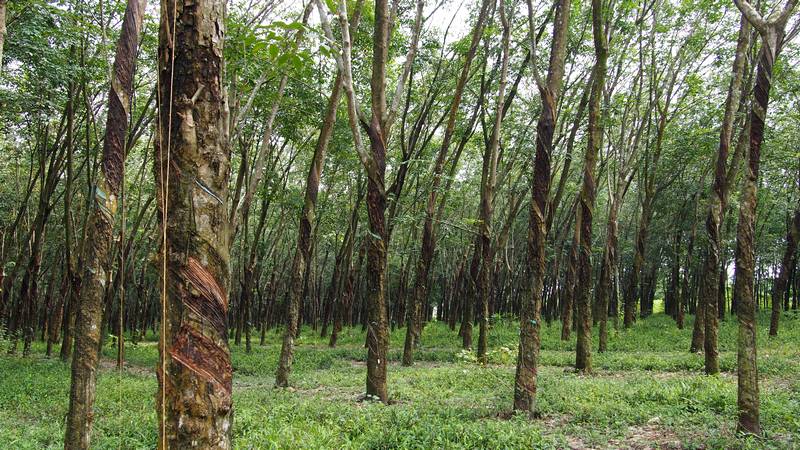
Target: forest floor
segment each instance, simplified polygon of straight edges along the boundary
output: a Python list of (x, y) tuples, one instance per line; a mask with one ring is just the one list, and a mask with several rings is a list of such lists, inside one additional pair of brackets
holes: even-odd
[[(460, 350), (460, 338), (443, 323), (427, 324), (414, 368), (399, 366), (404, 330), (399, 328), (392, 333), (388, 383), (391, 405), (361, 401), (365, 380), (364, 334), (359, 327), (342, 331), (337, 349), (330, 349), (311, 328), (304, 328), (299, 339), (290, 389), (273, 389), (274, 373), (280, 349), (280, 333), (274, 330), (267, 333), (267, 345), (259, 346), (256, 340), (249, 355), (242, 346), (232, 345), (234, 373), (234, 435), (236, 448), (492, 448), (800, 448), (800, 315), (789, 311), (782, 319), (779, 338), (766, 337), (767, 315), (760, 315), (758, 341), (763, 439), (739, 438), (734, 434), (736, 406), (736, 319), (729, 317), (720, 324), (721, 376), (711, 377), (702, 374), (703, 356), (687, 352), (693, 327), (689, 316), (685, 330), (677, 330), (672, 320), (661, 313), (639, 321), (629, 330), (610, 331), (608, 353), (593, 355), (595, 375), (581, 376), (570, 370), (574, 360), (574, 340), (561, 342), (559, 323), (543, 327), (538, 399), (542, 417), (536, 420), (511, 413), (518, 324), (500, 320), (493, 322), (490, 334), (490, 364), (482, 366), (474, 362), (474, 354)], [(69, 391), (69, 365), (43, 357), (43, 343), (36, 343), (33, 357), (6, 356), (7, 341), (0, 343), (0, 448), (17, 449), (61, 448)], [(125, 371), (114, 370), (114, 343), (107, 343), (98, 383), (93, 448), (155, 448), (156, 439), (155, 413), (157, 342), (151, 341), (127, 345)]]

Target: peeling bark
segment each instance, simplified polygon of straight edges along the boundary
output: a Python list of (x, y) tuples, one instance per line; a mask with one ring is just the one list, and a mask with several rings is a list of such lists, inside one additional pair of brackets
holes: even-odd
[(159, 196), (160, 222), (165, 232), (162, 245), (163, 294), (165, 320), (161, 327), (158, 407), (159, 428), (159, 448), (230, 448), (232, 419), (232, 371), (227, 336), (228, 288), (230, 284), (230, 223), (228, 215), (229, 196), (230, 156), (226, 150), (228, 137), (226, 95), (223, 85), (224, 2), (217, 0), (186, 1), (182, 0), (163, 0), (161, 6), (161, 21), (159, 49), (160, 102), (159, 115), (159, 135), (156, 140), (155, 167)]
[(102, 162), (102, 171), (95, 187), (93, 208), (87, 225), (91, 238), (84, 257), (86, 267), (82, 279), (79, 305), (72, 305), (77, 311), (75, 341), (75, 350), (72, 363), (70, 401), (65, 437), (65, 449), (86, 449), (90, 447), (97, 374), (98, 369), (104, 299), (106, 288), (107, 276), (111, 271), (111, 251), (117, 203), (122, 188), (126, 150), (125, 144), (130, 113), (135, 63), (146, 0), (128, 0), (122, 24), (122, 29), (117, 46), (112, 76)]
[[(537, 371), (540, 342), (541, 311), (546, 270), (545, 263), (545, 244), (547, 233), (546, 213), (551, 181), (551, 158), (554, 132), (557, 118), (557, 99), (560, 93), (563, 76), (571, 2), (567, 0), (556, 0), (552, 42), (548, 74), (546, 84), (540, 80), (535, 58), (531, 57), (532, 69), (535, 75), (542, 102), (542, 109), (537, 125), (536, 145), (531, 193), (530, 214), (527, 247), (528, 262), (531, 271), (528, 291), (521, 301), (520, 322), (520, 338), (514, 390), (514, 409), (536, 414)], [(528, 0), (529, 38), (534, 49), (536, 44), (534, 37), (533, 22), (533, 4)]]
[(750, 131), (749, 150), (742, 190), (737, 231), (734, 294), (738, 301), (736, 312), (739, 320), (737, 362), (738, 393), (737, 397), (738, 413), (737, 429), (741, 432), (757, 435), (761, 435), (756, 335), (756, 303), (754, 295), (755, 249), (755, 228), (758, 180), (760, 165), (760, 152), (763, 139), (773, 67), (783, 41), (785, 24), (795, 4), (795, 0), (789, 0), (782, 11), (777, 11), (765, 20), (754, 10), (746, 0), (736, 0), (736, 4), (752, 25), (758, 30), (762, 40), (762, 47), (759, 59), (750, 112)]

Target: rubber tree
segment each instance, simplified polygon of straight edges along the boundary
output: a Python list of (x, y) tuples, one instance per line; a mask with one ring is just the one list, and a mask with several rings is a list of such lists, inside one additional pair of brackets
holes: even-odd
[[(333, 52), (338, 68), (342, 75), (348, 114), (348, 121), (353, 138), (355, 150), (366, 174), (367, 180), (366, 204), (369, 227), (367, 246), (367, 368), (366, 391), (367, 398), (375, 398), (385, 403), (389, 401), (386, 383), (389, 336), (386, 302), (387, 241), (386, 216), (387, 192), (385, 183), (386, 153), (393, 123), (403, 95), (403, 90), (416, 54), (416, 42), (409, 46), (401, 74), (397, 82), (391, 106), (387, 106), (386, 83), (389, 38), (393, 12), (389, 7), (387, 0), (375, 0), (374, 9), (375, 13), (370, 84), (371, 104), (371, 116), (367, 117), (360, 107), (355, 93), (352, 71), (352, 43), (350, 35), (346, 0), (339, 0), (338, 13), (341, 30), (341, 52)], [(315, 0), (325, 35), (330, 43), (336, 43), (325, 7), (320, 0)], [(420, 4), (418, 4), (415, 22), (416, 29), (423, 19)], [(365, 147), (360, 127), (367, 133), (369, 149)]]
[(761, 436), (756, 337), (756, 303), (754, 297), (755, 247), (755, 228), (757, 197), (757, 187), (760, 165), (760, 154), (763, 138), (774, 64), (779, 54), (783, 42), (785, 26), (796, 4), (796, 0), (788, 0), (785, 5), (765, 18), (746, 0), (734, 0), (736, 5), (761, 37), (762, 45), (759, 57), (750, 113), (749, 151), (745, 166), (737, 229), (734, 294), (737, 298), (738, 335), (737, 344), (737, 398), (738, 414), (737, 429), (741, 432)]
[(792, 259), (797, 249), (798, 243), (800, 239), (800, 210), (795, 210), (793, 217), (789, 225), (786, 238), (786, 245), (783, 257), (781, 263), (778, 276), (774, 283), (772, 298), (772, 307), (769, 336), (778, 336), (778, 330), (780, 317), (784, 296), (787, 290), (787, 286), (790, 272), (792, 267)]
[[(332, 137), (338, 108), (341, 98), (343, 86), (342, 74), (337, 72), (325, 112), (320, 132), (306, 179), (306, 186), (303, 205), (300, 214), (300, 218), (296, 252), (290, 270), (287, 326), (285, 330), (278, 365), (275, 384), (279, 387), (287, 387), (292, 363), (294, 347), (294, 339), (298, 332), (299, 320), (299, 309), (303, 287), (306, 282), (306, 266), (310, 259), (312, 230), (315, 225), (315, 213), (320, 181), (328, 145)], [(354, 30), (358, 27), (363, 0), (360, 0), (356, 6), (350, 29)]]
[[(607, 351), (608, 331), (608, 319), (609, 309), (613, 314), (615, 328), (618, 324), (618, 318), (619, 262), (618, 244), (619, 236), (619, 213), (630, 185), (638, 169), (636, 161), (646, 123), (643, 119), (649, 113), (639, 114), (639, 106), (642, 102), (644, 65), (640, 58), (634, 82), (633, 100), (627, 104), (622, 114), (618, 138), (609, 137), (609, 151), (617, 170), (607, 170), (608, 198), (608, 207), (605, 242), (601, 263), (597, 291), (599, 334), (598, 352)], [(618, 78), (622, 70), (623, 59), (619, 58), (616, 71)], [(643, 18), (645, 12), (641, 11), (636, 19)]]
[(218, 0), (162, 0), (159, 38), (159, 118), (155, 143), (155, 174), (162, 239), (160, 252), (161, 308), (160, 366), (157, 371), (159, 383), (157, 406), (159, 429), (159, 448), (230, 448), (232, 424), (232, 369), (227, 338), (230, 276), (230, 222), (228, 213), (229, 201), (230, 158), (226, 92), (223, 83), (224, 60), (223, 55), (225, 2)]
[(337, 343), (339, 333), (342, 329), (345, 320), (350, 318), (350, 311), (352, 307), (354, 279), (356, 275), (352, 262), (356, 236), (358, 230), (359, 212), (364, 193), (363, 183), (359, 179), (356, 196), (344, 240), (339, 252), (328, 292), (328, 299), (327, 303), (331, 305), (333, 320), (333, 325), (328, 346), (334, 348)]
[(596, 201), (597, 187), (595, 176), (598, 155), (602, 144), (603, 130), (602, 126), (601, 105), (605, 83), (608, 54), (607, 29), (607, 21), (602, 0), (592, 0), (592, 24), (595, 59), (592, 90), (590, 95), (588, 115), (588, 141), (584, 159), (583, 178), (576, 215), (576, 227), (578, 239), (578, 268), (575, 300), (577, 311), (577, 323), (576, 369), (589, 374), (592, 370), (591, 355), (591, 343), (592, 323), (589, 290), (592, 283), (592, 230), (594, 209)]
[(536, 41), (534, 27), (534, 10), (531, 0), (527, 0), (529, 33), (531, 49), (531, 67), (542, 102), (542, 108), (538, 121), (531, 193), (530, 214), (527, 244), (527, 255), (530, 273), (528, 292), (522, 296), (520, 311), (520, 335), (514, 392), (514, 409), (536, 414), (537, 371), (540, 346), (541, 311), (546, 270), (545, 242), (547, 237), (546, 213), (551, 181), (551, 159), (554, 133), (557, 119), (557, 101), (560, 94), (564, 70), (571, 5), (570, 0), (556, 0), (550, 57), (547, 78), (543, 80), (538, 71), (536, 53)]
[(708, 240), (705, 263), (703, 267), (703, 274), (700, 279), (699, 307), (706, 308), (703, 315), (705, 330), (704, 334), (705, 370), (707, 374), (719, 374), (719, 355), (717, 342), (718, 318), (717, 298), (719, 285), (717, 281), (720, 261), (722, 222), (726, 208), (729, 186), (727, 182), (728, 156), (732, 138), (736, 110), (739, 105), (739, 99), (744, 76), (751, 31), (746, 18), (742, 15), (731, 75), (720, 132), (720, 140), (714, 170), (714, 178), (705, 225)]
[(126, 156), (126, 139), (131, 111), (135, 65), (146, 0), (129, 0), (123, 17), (121, 33), (117, 44), (112, 75), (101, 167), (101, 173), (94, 188), (94, 200), (90, 218), (87, 225), (91, 231), (84, 258), (85, 266), (82, 279), (79, 303), (76, 310), (75, 350), (72, 361), (69, 408), (65, 433), (65, 449), (89, 449), (94, 415), (93, 409), (96, 389), (96, 379), (99, 361), (101, 326), (107, 277), (111, 270), (111, 250), (114, 238), (113, 232), (118, 202), (124, 180), (124, 164)]
[(493, 249), (492, 230), (493, 208), (495, 189), (497, 182), (497, 168), (499, 156), (500, 137), (503, 119), (503, 108), (508, 74), (509, 56), (510, 26), (506, 16), (505, 0), (500, 0), (498, 7), (502, 31), (502, 52), (499, 83), (497, 91), (495, 117), (490, 138), (484, 149), (482, 178), (479, 211), (478, 242), (480, 246), (475, 250), (480, 256), (480, 267), (477, 282), (481, 309), (480, 313), (479, 334), (477, 353), (478, 360), (485, 363), (487, 355), (488, 345), (490, 278), (493, 265)]

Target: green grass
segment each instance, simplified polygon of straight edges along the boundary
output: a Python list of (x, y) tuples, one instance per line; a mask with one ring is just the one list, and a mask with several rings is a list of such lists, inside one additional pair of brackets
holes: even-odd
[[(280, 334), (268, 332), (268, 346), (255, 345), (251, 355), (233, 345), (234, 387), (234, 432), (236, 448), (581, 448), (585, 447), (796, 448), (800, 442), (800, 315), (786, 313), (779, 338), (766, 338), (766, 316), (760, 316), (759, 349), (764, 440), (737, 438), (734, 432), (736, 395), (735, 362), (736, 321), (730, 318), (720, 324), (721, 376), (702, 376), (702, 355), (690, 354), (691, 318), (685, 330), (677, 330), (672, 320), (661, 313), (640, 321), (630, 330), (611, 330), (607, 354), (594, 354), (595, 375), (582, 377), (569, 370), (574, 358), (574, 341), (560, 342), (560, 323), (544, 326), (538, 401), (544, 417), (534, 420), (510, 413), (518, 328), (515, 322), (496, 319), (490, 333), (490, 365), (476, 365), (473, 355), (460, 349), (460, 338), (442, 323), (431, 323), (425, 328), (415, 367), (405, 368), (398, 365), (405, 330), (397, 328), (391, 336), (389, 379), (391, 406), (358, 401), (364, 389), (366, 353), (360, 328), (343, 330), (338, 348), (332, 349), (310, 329), (304, 329), (298, 342), (291, 389), (273, 389)], [(6, 342), (0, 343), (0, 447), (19, 449), (61, 448), (69, 388), (69, 366), (44, 357), (42, 343), (34, 345), (34, 358), (5, 357)], [(107, 362), (99, 375), (93, 448), (154, 448), (156, 441), (154, 398), (157, 386), (152, 371), (158, 360), (155, 341), (127, 346), (128, 369), (120, 375)], [(103, 352), (110, 361), (115, 354), (111, 341)]]

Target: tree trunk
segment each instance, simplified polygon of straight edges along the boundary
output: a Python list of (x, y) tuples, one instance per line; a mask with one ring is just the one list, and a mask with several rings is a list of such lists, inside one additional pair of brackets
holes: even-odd
[(162, 4), (159, 49), (160, 86), (159, 135), (156, 141), (156, 176), (163, 234), (161, 263), (162, 283), (162, 319), (161, 323), (158, 412), (160, 449), (197, 447), (208, 448), (230, 448), (232, 421), (232, 369), (228, 344), (228, 293), (230, 289), (230, 222), (228, 218), (230, 165), (228, 149), (227, 104), (223, 83), (224, 2), (217, 0), (186, 1), (182, 0), (163, 0)]
[(678, 289), (680, 273), (680, 246), (682, 238), (682, 232), (680, 228), (680, 222), (677, 224), (672, 247), (672, 259), (670, 265), (669, 279), (665, 281), (666, 286), (665, 299), (665, 313), (677, 321), (677, 311), (680, 306), (677, 293)]
[(676, 288), (679, 292), (676, 292), (677, 302), (676, 320), (678, 329), (683, 329), (685, 325), (685, 312), (689, 305), (689, 285), (690, 271), (694, 247), (694, 242), (696, 235), (697, 222), (696, 211), (694, 211), (692, 218), (692, 225), (687, 244), (687, 251), (682, 275), (679, 284)]
[[(367, 344), (368, 348), (366, 389), (367, 395), (375, 396), (384, 402), (388, 401), (386, 382), (387, 364), (386, 357), (389, 341), (385, 294), (387, 251), (385, 244), (385, 216), (386, 198), (381, 186), (369, 179), (367, 189), (367, 209), (371, 236), (368, 237), (367, 258)], [(371, 132), (371, 150), (378, 167), (378, 175), (383, 179), (385, 175), (385, 148), (383, 138), (378, 127), (372, 127)]]
[(472, 336), (477, 285), (477, 281), (479, 274), (480, 246), (479, 241), (479, 237), (476, 237), (466, 281), (465, 295), (463, 297), (463, 310), (461, 326), (459, 332), (462, 338), (462, 349), (472, 349)]
[(773, 66), (783, 41), (785, 24), (794, 2), (789, 0), (787, 7), (780, 16), (770, 16), (769, 20), (765, 23), (745, 0), (737, 0), (737, 5), (762, 36), (762, 49), (759, 59), (750, 114), (750, 144), (741, 196), (737, 236), (734, 294), (738, 300), (737, 315), (739, 320), (737, 356), (738, 372), (738, 394), (737, 398), (739, 431), (756, 435), (761, 435), (759, 413), (759, 392), (756, 347), (756, 305), (754, 297), (755, 243), (755, 224), (760, 156), (770, 91)]
[(328, 322), (332, 322), (334, 329), (338, 326), (335, 332), (341, 331), (342, 323), (342, 317), (349, 304), (348, 300), (341, 297), (346, 289), (347, 279), (351, 270), (353, 252), (358, 224), (360, 206), (364, 191), (363, 184), (359, 180), (355, 199), (342, 243), (335, 257), (334, 267), (329, 286), (326, 292), (325, 305), (325, 317), (320, 335), (321, 339), (327, 336)]
[(67, 293), (66, 289), (66, 285), (62, 275), (62, 283), (54, 305), (52, 311), (50, 311), (49, 335), (47, 336), (46, 357), (52, 357), (52, 346), (56, 344), (61, 333), (62, 325), (64, 320), (65, 312), (64, 305), (65, 305)]
[(592, 264), (591, 260), (593, 215), (596, 199), (597, 189), (595, 174), (597, 159), (602, 143), (601, 104), (605, 83), (608, 50), (604, 25), (602, 0), (592, 0), (592, 22), (595, 57), (593, 84), (590, 96), (588, 119), (588, 142), (584, 160), (583, 182), (579, 199), (579, 204), (576, 214), (576, 229), (579, 240), (577, 280), (575, 301), (578, 315), (576, 358), (576, 369), (585, 373), (592, 373), (591, 352), (592, 323), (589, 292), (592, 281)]
[[(338, 107), (341, 96), (343, 82), (341, 74), (337, 74), (328, 103), (322, 125), (306, 180), (306, 188), (303, 207), (301, 213), (296, 253), (291, 268), (289, 302), (289, 312), (276, 374), (276, 387), (288, 387), (288, 378), (291, 370), (294, 348), (294, 338), (296, 334), (299, 320), (298, 314), (303, 285), (306, 280), (306, 274), (305, 269), (310, 257), (311, 239), (311, 232), (315, 222), (315, 212), (320, 180), (328, 144), (332, 136)], [(353, 23), (358, 23), (356, 18)]]
[(480, 203), (480, 218), (479, 235), (481, 260), (478, 283), (481, 308), (477, 356), (479, 361), (485, 363), (488, 347), (489, 308), (490, 294), (490, 275), (493, 264), (492, 232), (493, 201), (497, 175), (497, 167), (499, 156), (500, 135), (503, 118), (503, 107), (508, 70), (510, 29), (506, 16), (504, 0), (500, 0), (498, 5), (502, 27), (502, 58), (496, 104), (495, 119), (490, 140), (484, 151), (484, 172)]
[[(368, 398), (376, 398), (385, 403), (389, 401), (386, 386), (387, 355), (389, 339), (385, 292), (386, 288), (387, 252), (388, 235), (385, 216), (387, 197), (385, 181), (387, 141), (391, 135), (390, 129), (416, 50), (416, 45), (410, 46), (391, 108), (387, 112), (386, 97), (386, 77), (391, 17), (387, 0), (376, 0), (373, 40), (372, 70), (370, 84), (372, 118), (368, 120), (359, 109), (353, 86), (352, 67), (352, 45), (349, 31), (346, 2), (341, 0), (339, 4), (339, 14), (342, 38), (342, 53), (335, 58), (344, 79), (344, 87), (347, 97), (348, 120), (358, 156), (367, 174), (367, 212), (370, 229), (367, 252), (368, 264), (367, 287), (368, 295), (367, 368), (366, 393)], [(316, 0), (323, 28), (328, 39), (335, 40), (322, 1)], [(370, 144), (368, 152), (363, 146), (359, 122), (366, 130)], [(421, 25), (422, 11), (418, 6), (415, 29)]]
[[(531, 192), (530, 216), (527, 245), (528, 263), (531, 269), (529, 291), (521, 302), (520, 321), (520, 336), (514, 393), (514, 409), (536, 414), (537, 367), (540, 343), (541, 310), (546, 269), (545, 243), (547, 236), (546, 212), (551, 180), (551, 159), (553, 140), (557, 117), (557, 99), (560, 93), (563, 75), (571, 2), (566, 0), (556, 0), (550, 61), (546, 84), (539, 79), (538, 69), (532, 57), (532, 64), (542, 101), (542, 109), (537, 125), (536, 145)], [(533, 21), (533, 8), (532, 1), (528, 0), (529, 37), (532, 46), (536, 46)]]
[[(568, 262), (564, 282), (560, 289), (559, 298), (561, 302), (561, 320), (562, 324), (561, 335), (561, 341), (568, 341), (573, 327), (574, 307), (574, 299), (578, 259), (579, 231), (576, 227), (574, 231), (569, 253)], [(557, 281), (558, 274), (556, 271), (555, 276)]]
[(625, 295), (623, 324), (625, 328), (630, 328), (633, 324), (636, 318), (635, 313), (637, 304), (640, 304), (640, 277), (643, 268), (645, 253), (645, 246), (649, 229), (649, 224), (653, 214), (653, 194), (646, 192), (642, 207), (635, 244), (635, 248), (633, 264), (630, 271)]
[(65, 437), (65, 449), (89, 449), (94, 415), (93, 411), (102, 327), (103, 304), (107, 277), (111, 270), (111, 251), (117, 202), (124, 180), (124, 163), (126, 156), (125, 140), (127, 135), (133, 91), (134, 71), (145, 5), (145, 0), (129, 0), (124, 15), (121, 34), (117, 46), (112, 76), (102, 163), (102, 173), (95, 187), (93, 208), (87, 225), (91, 238), (83, 259), (86, 267), (82, 279), (80, 304), (70, 306), (76, 310), (75, 350), (72, 363), (70, 400)]
[(785, 295), (793, 258), (797, 248), (798, 239), (800, 239), (800, 210), (795, 210), (793, 219), (787, 234), (787, 241), (785, 251), (781, 263), (778, 276), (774, 282), (774, 289), (772, 295), (772, 306), (769, 336), (777, 336), (782, 303)]
[(708, 247), (701, 280), (698, 309), (704, 308), (704, 328), (705, 372), (711, 375), (719, 374), (718, 329), (719, 312), (717, 300), (718, 292), (718, 274), (720, 263), (722, 223), (727, 201), (728, 188), (727, 177), (728, 155), (735, 118), (735, 113), (738, 106), (743, 76), (745, 71), (750, 32), (747, 20), (742, 15), (733, 67), (733, 71), (728, 91), (720, 134), (720, 140), (715, 167), (715, 178), (705, 225), (708, 238)]
[(359, 183), (357, 198), (354, 204), (347, 232), (340, 253), (337, 257), (336, 265), (328, 293), (328, 302), (332, 306), (333, 325), (329, 343), (330, 348), (335, 347), (338, 339), (338, 334), (342, 329), (345, 317), (349, 317), (348, 312), (352, 306), (354, 281), (356, 270), (352, 263), (353, 252), (358, 225), (359, 211), (363, 194), (363, 184)]
[[(8, 353), (12, 354), (16, 353), (19, 338), (21, 333), (23, 340), (23, 357), (28, 357), (33, 337), (36, 305), (38, 298), (38, 281), (41, 269), (47, 219), (51, 211), (50, 200), (52, 190), (44, 188), (41, 194), (39, 205), (27, 245), (30, 250), (21, 284), (17, 308), (12, 310), (13, 316), (10, 327), (11, 341)], [(48, 173), (48, 179), (52, 176)]]
[[(608, 218), (606, 226), (606, 244), (604, 250), (600, 274), (598, 300), (600, 304), (598, 308), (601, 315), (599, 319), (599, 344), (598, 351), (601, 353), (607, 351), (608, 331), (608, 326), (607, 322), (610, 299), (616, 291), (616, 285), (614, 282), (615, 275), (617, 271), (618, 229), (618, 208), (620, 200), (620, 196), (616, 195), (610, 201)], [(618, 188), (617, 193), (621, 192)], [(613, 309), (616, 311), (616, 305)]]
[[(242, 310), (239, 314), (245, 334), (246, 346), (246, 352), (250, 353), (252, 349), (251, 344), (251, 314), (254, 292), (258, 283), (258, 274), (260, 270), (258, 259), (259, 253), (258, 248), (258, 244), (262, 239), (271, 200), (271, 195), (263, 195), (261, 207), (257, 224), (249, 250), (245, 252), (248, 256), (242, 268), (242, 279), (240, 297), (241, 301), (239, 306)], [(244, 233), (245, 244), (247, 237), (247, 233)], [(239, 328), (237, 328), (237, 338), (239, 338)]]

